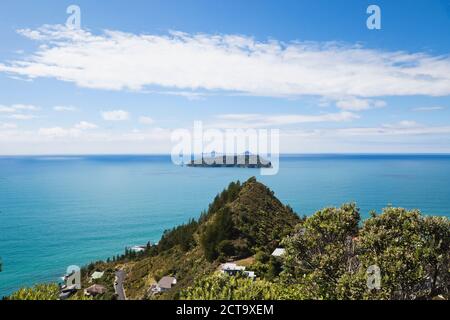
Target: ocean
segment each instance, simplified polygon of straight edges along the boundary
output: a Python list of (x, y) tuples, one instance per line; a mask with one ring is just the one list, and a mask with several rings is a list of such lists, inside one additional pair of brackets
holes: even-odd
[(300, 215), (310, 215), (323, 207), (339, 205), (346, 202), (356, 202), (361, 209), (362, 216), (366, 218), (371, 210), (379, 211), (388, 205), (419, 209), (426, 214), (450, 216), (450, 155), (290, 155), (281, 157), (280, 172), (274, 176), (259, 176), (259, 169), (221, 168), (199, 168), (179, 167), (172, 164), (169, 156), (99, 156), (45, 157), (0, 157), (0, 256), (4, 268), (0, 275), (0, 297), (6, 295), (19, 288), (41, 282), (55, 281), (64, 274), (69, 265), (83, 265), (91, 261), (107, 258), (123, 252), (126, 246), (145, 244), (149, 241), (157, 242), (165, 230), (199, 216), (217, 194), (232, 181), (244, 181), (252, 176), (269, 186), (283, 203), (288, 204)]

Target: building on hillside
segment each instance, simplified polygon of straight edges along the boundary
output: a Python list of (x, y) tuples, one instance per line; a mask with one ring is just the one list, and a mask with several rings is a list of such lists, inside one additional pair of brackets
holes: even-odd
[(95, 284), (90, 287), (84, 290), (84, 294), (87, 296), (95, 296), (100, 294), (104, 294), (106, 292), (106, 288), (104, 286), (96, 284)]
[(145, 251), (147, 247), (148, 246), (132, 246), (132, 247), (128, 249), (131, 251), (137, 253), (141, 253)]
[(220, 266), (220, 270), (221, 272), (229, 275), (234, 276), (245, 271), (246, 268), (243, 266), (238, 266), (237, 264), (233, 263), (225, 263)]
[(152, 286), (151, 288), (151, 292), (155, 294), (157, 293), (161, 293), (169, 290), (175, 285), (177, 284), (177, 279), (174, 277), (166, 276), (162, 278), (161, 278), (157, 284)]
[(230, 276), (235, 276), (239, 274), (243, 274), (249, 278), (253, 279), (257, 278), (254, 271), (246, 271), (246, 267), (242, 266), (238, 266), (237, 264), (233, 263), (225, 263), (220, 266), (220, 270), (221, 272)]
[(102, 278), (104, 274), (104, 272), (95, 271), (91, 276), (91, 281), (97, 280)]
[(283, 248), (277, 248), (273, 251), (272, 256), (277, 257), (281, 257), (285, 254), (286, 250)]

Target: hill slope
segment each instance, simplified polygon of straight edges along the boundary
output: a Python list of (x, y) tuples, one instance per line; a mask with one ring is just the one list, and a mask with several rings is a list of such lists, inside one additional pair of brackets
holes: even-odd
[(126, 283), (127, 292), (130, 298), (149, 298), (148, 290), (151, 284), (163, 276), (170, 275), (177, 276), (178, 282), (175, 291), (162, 294), (157, 298), (175, 298), (180, 290), (193, 284), (195, 280), (216, 270), (220, 262), (249, 257), (254, 254), (256, 250), (261, 248), (268, 252), (277, 246), (284, 236), (292, 232), (295, 226), (300, 220), (290, 207), (285, 206), (275, 197), (273, 192), (254, 178), (252, 178), (243, 184), (238, 183), (231, 183), (228, 188), (218, 195), (210, 205), (208, 211), (203, 213), (198, 221), (193, 220), (186, 224), (165, 232), (159, 244), (148, 249), (146, 253), (138, 258), (128, 262), (123, 266), (127, 271), (128, 275)]
[(299, 222), (298, 216), (294, 213), (290, 207), (285, 206), (275, 197), (273, 192), (269, 188), (253, 179), (250, 179), (243, 187), (237, 199), (230, 204), (230, 208), (236, 228), (240, 231), (240, 237), (248, 240), (252, 246), (275, 248), (281, 239), (292, 231), (294, 226)]

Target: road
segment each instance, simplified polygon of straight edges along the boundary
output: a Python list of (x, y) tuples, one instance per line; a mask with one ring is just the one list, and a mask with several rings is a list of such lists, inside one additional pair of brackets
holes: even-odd
[(117, 271), (116, 271), (115, 275), (116, 275), (115, 283), (114, 285), (115, 291), (118, 297), (118, 300), (126, 300), (126, 297), (123, 284), (126, 275), (125, 271), (121, 270)]

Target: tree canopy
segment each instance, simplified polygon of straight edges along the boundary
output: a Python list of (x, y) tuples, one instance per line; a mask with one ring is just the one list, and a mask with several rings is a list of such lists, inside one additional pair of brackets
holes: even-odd
[[(374, 214), (359, 227), (360, 222), (359, 211), (353, 203), (339, 208), (329, 208), (318, 212), (297, 226), (295, 233), (284, 240), (286, 248), (282, 278), (285, 283), (298, 283), (307, 288), (312, 298), (325, 299), (408, 299), (431, 298), (439, 294), (447, 295), (449, 291), (449, 260), (450, 228), (449, 219), (442, 217), (425, 217), (417, 210), (410, 211), (400, 208), (386, 208), (381, 215)], [(370, 269), (379, 270), (379, 289), (368, 285), (371, 274)]]

